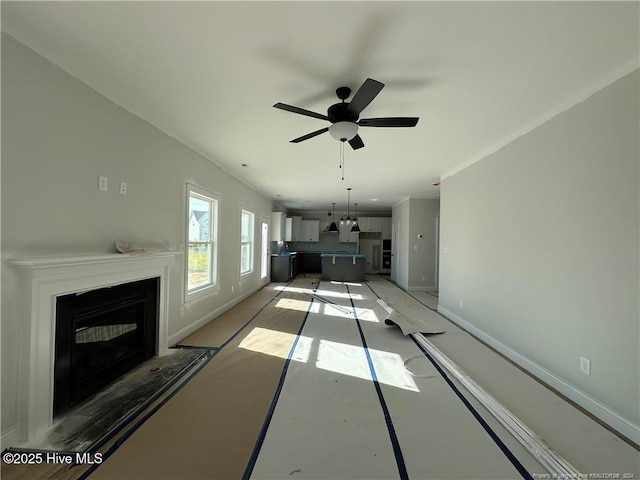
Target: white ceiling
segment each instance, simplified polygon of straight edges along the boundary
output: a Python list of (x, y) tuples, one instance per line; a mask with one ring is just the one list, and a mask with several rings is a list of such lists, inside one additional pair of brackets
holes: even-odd
[[(126, 109), (198, 151), (288, 209), (324, 210), (337, 201), (336, 209), (346, 208), (346, 187), (352, 187), (351, 202), (359, 202), (359, 210), (384, 210), (406, 197), (435, 198), (439, 191), (431, 184), (490, 153), (639, 66), (639, 2), (105, 2), (2, 2), (2, 29)], [(329, 125), (327, 122), (271, 108), (280, 101), (324, 114), (328, 106), (338, 101), (334, 92), (338, 86), (350, 86), (354, 92), (368, 76), (387, 85), (363, 113), (361, 117), (420, 116), (416, 128), (360, 128), (366, 147), (356, 151), (345, 148), (345, 181), (339, 169), (339, 143), (326, 134), (293, 145), (289, 140)]]

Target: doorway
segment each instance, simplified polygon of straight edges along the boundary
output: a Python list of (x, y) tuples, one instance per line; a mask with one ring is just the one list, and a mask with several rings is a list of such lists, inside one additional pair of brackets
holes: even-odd
[(269, 218), (265, 216), (261, 216), (261, 279), (266, 285), (269, 272), (269, 248), (270, 244), (269, 231)]
[(392, 225), (391, 253), (391, 280), (397, 283), (398, 261), (398, 249), (399, 227), (399, 221), (395, 221)]

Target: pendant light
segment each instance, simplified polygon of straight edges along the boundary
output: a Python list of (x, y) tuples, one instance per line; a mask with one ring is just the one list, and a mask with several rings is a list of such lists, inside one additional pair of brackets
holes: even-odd
[(340, 224), (344, 226), (351, 226), (352, 222), (350, 218), (350, 195), (351, 187), (349, 187), (348, 189), (347, 187), (348, 195), (348, 208), (347, 215), (346, 219), (342, 218), (341, 219)]
[(351, 229), (351, 232), (359, 232), (361, 231), (357, 222), (357, 207), (358, 203), (355, 203), (355, 212), (353, 221), (353, 225)]
[(336, 233), (339, 231), (337, 225), (335, 221), (335, 202), (333, 202), (332, 205), (332, 222), (329, 227), (327, 231), (329, 232)]

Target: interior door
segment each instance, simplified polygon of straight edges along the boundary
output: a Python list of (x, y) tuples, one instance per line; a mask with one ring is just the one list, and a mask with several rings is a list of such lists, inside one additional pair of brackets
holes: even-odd
[(266, 282), (268, 277), (269, 271), (270, 246), (269, 227), (269, 218), (265, 216), (261, 216), (261, 279)]
[(399, 227), (399, 221), (395, 221), (392, 225), (391, 258), (391, 280), (397, 283), (398, 257), (398, 249)]
[(436, 244), (435, 253), (435, 286), (437, 292), (439, 289), (439, 254), (440, 250), (439, 239), (439, 216), (436, 216), (435, 223), (435, 246)]

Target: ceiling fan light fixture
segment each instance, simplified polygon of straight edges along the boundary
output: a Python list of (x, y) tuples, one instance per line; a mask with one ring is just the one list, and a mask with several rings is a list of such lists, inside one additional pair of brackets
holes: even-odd
[(333, 124), (329, 127), (329, 132), (332, 137), (336, 140), (341, 141), (348, 141), (352, 139), (357, 135), (358, 131), (358, 125), (355, 123), (347, 121), (341, 121)]

